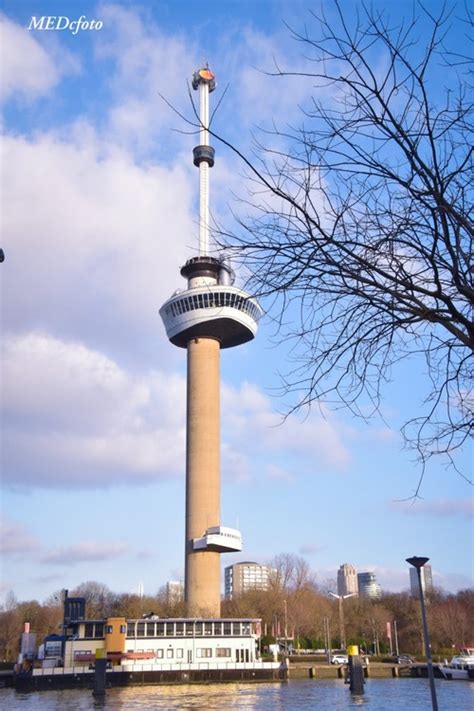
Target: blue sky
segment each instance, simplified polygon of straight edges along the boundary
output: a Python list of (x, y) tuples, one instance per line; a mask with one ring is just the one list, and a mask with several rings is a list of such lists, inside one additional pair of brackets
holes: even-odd
[[(182, 578), (184, 539), (185, 354), (168, 343), (157, 310), (175, 289), (184, 286), (178, 269), (197, 249), (197, 172), (191, 160), (195, 140), (160, 98), (160, 92), (181, 111), (189, 114), (187, 84), (194, 70), (208, 60), (218, 79), (216, 98), (230, 85), (216, 120), (219, 131), (247, 151), (254, 126), (267, 123), (275, 116), (291, 121), (311, 86), (307, 80), (281, 84), (257, 70), (271, 67), (274, 57), (284, 57), (287, 66), (298, 67), (300, 48), (292, 42), (282, 20), (298, 28), (310, 21), (305, 2), (232, 0), (227, 2), (62, 2), (2, 0), (2, 232), (6, 261), (1, 265), (3, 341), (2, 594), (12, 589), (20, 599), (43, 599), (55, 590), (98, 579), (117, 591), (134, 591), (142, 580), (146, 593), (155, 593), (167, 580)], [(422, 366), (415, 358), (395, 371), (384, 392), (383, 415), (367, 424), (323, 405), (278, 425), (283, 404), (272, 394), (290, 358), (285, 344), (275, 345), (271, 320), (264, 317), (256, 341), (222, 355), (222, 524), (241, 527), (244, 540), (244, 554), (223, 556), (223, 566), (244, 558), (266, 562), (282, 551), (305, 556), (320, 583), (333, 578), (340, 563), (352, 562), (359, 571), (373, 570), (386, 591), (408, 588), (407, 556), (425, 555), (431, 558), (435, 583), (451, 591), (472, 585), (472, 487), (442, 462), (430, 462), (422, 485), (423, 500), (402, 502), (414, 493), (420, 474), (412, 453), (404, 449), (398, 427), (420, 407)], [(212, 212), (224, 225), (243, 186), (243, 170), (232, 154), (217, 146), (217, 161), (211, 177)], [(84, 16), (104, 22), (101, 31), (27, 31), (32, 15)], [(467, 477), (471, 475), (470, 451), (459, 454), (458, 466)], [(395, 10), (400, 16), (411, 12), (412, 3), (400, 2)], [(348, 2), (344, 5), (350, 14), (357, 4)]]

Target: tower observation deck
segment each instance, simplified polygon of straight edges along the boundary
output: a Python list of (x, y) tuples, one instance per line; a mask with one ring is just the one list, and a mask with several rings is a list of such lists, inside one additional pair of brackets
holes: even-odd
[(254, 338), (262, 311), (254, 297), (234, 285), (234, 273), (224, 257), (211, 256), (209, 246), (209, 172), (214, 164), (215, 152), (209, 144), (209, 94), (216, 88), (214, 75), (207, 66), (193, 73), (192, 87), (199, 92), (200, 144), (193, 149), (193, 163), (199, 170), (199, 255), (189, 259), (181, 269), (181, 274), (187, 281), (187, 289), (175, 292), (159, 309), (170, 343), (187, 350), (187, 417), (186, 474), (185, 597), (187, 616), (220, 616), (220, 553), (243, 550), (240, 531), (220, 525), (220, 350), (245, 343)]

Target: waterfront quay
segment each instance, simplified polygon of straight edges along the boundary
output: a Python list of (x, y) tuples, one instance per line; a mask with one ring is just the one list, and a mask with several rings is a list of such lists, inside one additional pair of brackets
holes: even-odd
[[(314, 660), (310, 656), (302, 658), (302, 657), (295, 656), (290, 658), (289, 671), (289, 677), (292, 679), (345, 679), (347, 675), (347, 666), (328, 664), (319, 660)], [(388, 662), (370, 661), (363, 665), (365, 678), (373, 678), (382, 679), (403, 677), (408, 678), (414, 678), (427, 677), (427, 667), (426, 663), (414, 663), (410, 665), (400, 665)], [(438, 668), (438, 664), (433, 664), (435, 677), (440, 678), (444, 678)]]

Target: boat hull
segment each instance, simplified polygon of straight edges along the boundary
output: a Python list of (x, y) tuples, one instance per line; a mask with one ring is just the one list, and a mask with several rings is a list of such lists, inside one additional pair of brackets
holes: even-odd
[(439, 666), (439, 669), (443, 677), (448, 680), (461, 680), (474, 681), (474, 667), (467, 669), (462, 669), (452, 668), (448, 666)]
[[(106, 676), (106, 688), (142, 685), (191, 684), (235, 682), (266, 682), (273, 681), (277, 682), (286, 681), (288, 674), (285, 665), (262, 664), (244, 668), (168, 670), (144, 669), (131, 668), (126, 670), (108, 670)], [(40, 674), (17, 674), (14, 678), (14, 687), (19, 691), (32, 691), (70, 689), (79, 688), (92, 690), (94, 685), (94, 674), (92, 670), (72, 672), (56, 670), (45, 670)]]

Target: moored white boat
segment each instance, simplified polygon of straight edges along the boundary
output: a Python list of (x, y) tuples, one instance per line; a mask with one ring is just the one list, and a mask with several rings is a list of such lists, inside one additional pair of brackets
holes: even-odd
[(439, 669), (444, 678), (451, 680), (469, 680), (474, 681), (474, 654), (470, 654), (468, 650), (463, 650), (460, 654), (452, 657), (451, 661), (447, 664), (440, 664)]

